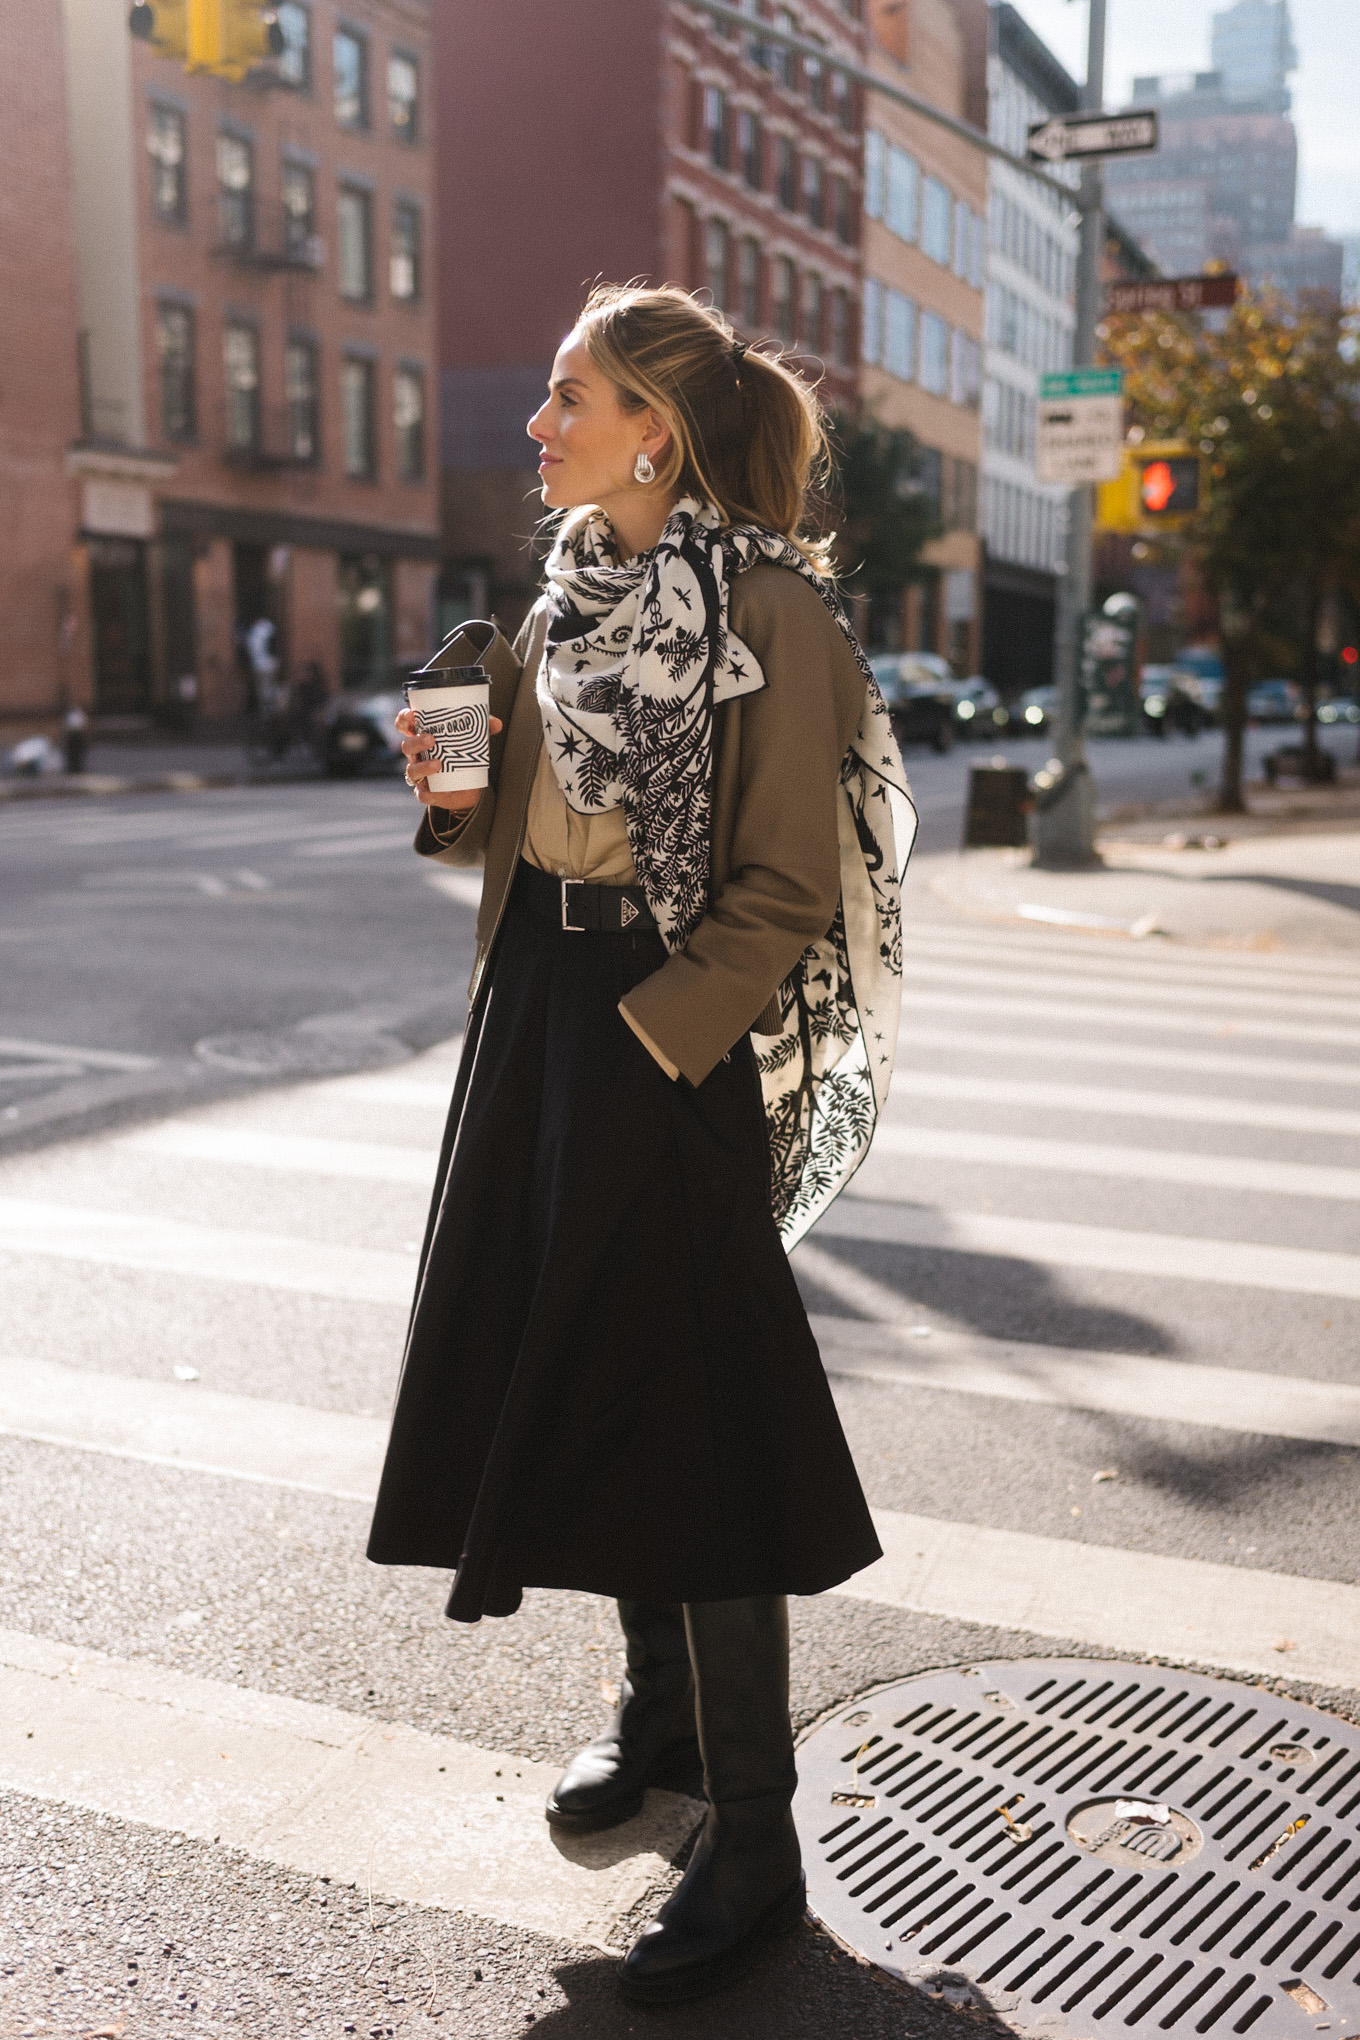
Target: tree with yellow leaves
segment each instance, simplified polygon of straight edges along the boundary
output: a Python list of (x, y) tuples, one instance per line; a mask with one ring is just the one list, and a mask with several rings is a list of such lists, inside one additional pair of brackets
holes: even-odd
[(1360, 370), (1354, 325), (1331, 300), (1316, 298), (1295, 304), (1270, 290), (1242, 294), (1217, 331), (1199, 315), (1138, 314), (1108, 318), (1100, 330), (1106, 360), (1123, 368), (1131, 423), (1153, 439), (1182, 438), (1205, 456), (1210, 486), (1186, 535), (1218, 606), (1226, 676), (1222, 706), (1225, 738), (1220, 811), (1242, 812), (1242, 754), (1247, 688), (1285, 654), (1297, 671), (1308, 706), (1304, 769), (1319, 770), (1316, 725), (1318, 615), (1325, 597), (1343, 591), (1360, 598)]

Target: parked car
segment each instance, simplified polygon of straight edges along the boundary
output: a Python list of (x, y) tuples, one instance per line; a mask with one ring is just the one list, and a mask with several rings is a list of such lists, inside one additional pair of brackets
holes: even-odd
[(368, 695), (345, 693), (333, 697), (324, 708), (317, 747), (324, 770), (330, 777), (354, 777), (372, 768), (391, 770), (404, 763), (400, 735), (394, 720), (406, 705), (401, 692), (385, 692)]
[(961, 737), (997, 737), (1008, 733), (1011, 725), (1011, 713), (995, 688), (981, 676), (973, 676), (965, 680), (951, 682), (950, 689), (954, 702), (956, 734)]
[(1019, 734), (1042, 734), (1055, 719), (1057, 712), (1057, 689), (1052, 684), (1026, 690), (1011, 706), (1010, 713), (1011, 727)]
[(1339, 695), (1321, 703), (1317, 711), (1317, 720), (1320, 725), (1355, 724), (1360, 723), (1360, 704), (1351, 696)]
[(941, 754), (951, 750), (955, 736), (954, 699), (947, 686), (947, 662), (937, 662), (945, 667), (945, 677), (936, 672), (934, 655), (914, 654), (880, 654), (869, 661), (887, 706), (898, 741), (903, 744), (924, 743)]
[(1150, 664), (1141, 669), (1139, 683), (1142, 712), (1146, 728), (1153, 734), (1163, 737), (1174, 731), (1189, 737), (1197, 736), (1212, 720), (1197, 698), (1197, 678), (1174, 665)]
[(1296, 683), (1285, 678), (1271, 678), (1255, 683), (1248, 689), (1246, 702), (1247, 718), (1250, 723), (1259, 725), (1292, 723), (1300, 719), (1302, 707), (1300, 693)]

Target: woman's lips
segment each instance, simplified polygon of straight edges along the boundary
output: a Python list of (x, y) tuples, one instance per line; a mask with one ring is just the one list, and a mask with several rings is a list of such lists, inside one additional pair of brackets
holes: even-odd
[(539, 457), (538, 467), (541, 471), (553, 465), (561, 464), (561, 458), (544, 454)]

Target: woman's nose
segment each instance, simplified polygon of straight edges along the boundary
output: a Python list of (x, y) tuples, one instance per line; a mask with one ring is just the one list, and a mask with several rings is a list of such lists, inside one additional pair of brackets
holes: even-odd
[(546, 427), (542, 422), (546, 406), (544, 406), (529, 419), (525, 430), (529, 436), (541, 444), (545, 444), (549, 435)]

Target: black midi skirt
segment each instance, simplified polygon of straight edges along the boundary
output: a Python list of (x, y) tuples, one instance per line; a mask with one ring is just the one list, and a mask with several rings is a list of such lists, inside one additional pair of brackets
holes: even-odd
[(880, 1549), (771, 1208), (765, 1120), (754, 1054), (747, 1036), (698, 1088), (667, 1077), (618, 1013), (619, 998), (665, 961), (659, 936), (564, 932), (557, 884), (522, 864), (467, 1036), (452, 1101), (368, 1556), (378, 1563), (452, 1568), (451, 1618), (513, 1613), (526, 1586), (569, 1587), (618, 1598), (679, 1601), (822, 1592), (876, 1559)]

